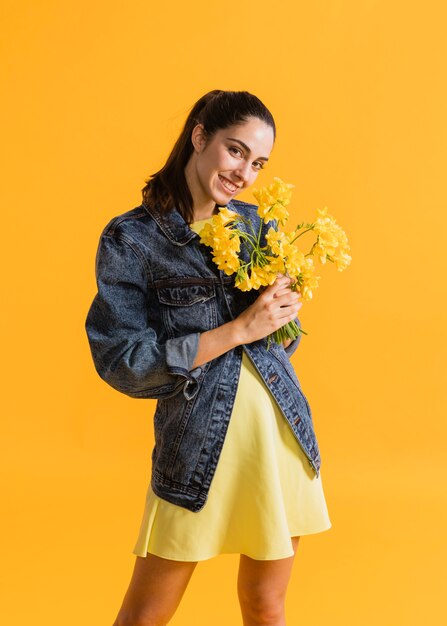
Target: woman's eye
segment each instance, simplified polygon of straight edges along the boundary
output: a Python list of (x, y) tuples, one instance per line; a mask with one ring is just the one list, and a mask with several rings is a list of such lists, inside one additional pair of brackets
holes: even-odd
[(240, 154), (242, 154), (241, 150), (239, 148), (235, 147), (230, 147), (230, 151), (233, 150), (234, 150)]
[[(234, 151), (240, 155), (241, 156), (243, 156), (243, 154), (240, 148), (233, 146), (232, 145), (229, 149), (230, 153), (232, 151)], [(264, 164), (261, 162), (256, 162), (252, 165), (254, 165), (256, 170), (259, 170), (264, 169)]]

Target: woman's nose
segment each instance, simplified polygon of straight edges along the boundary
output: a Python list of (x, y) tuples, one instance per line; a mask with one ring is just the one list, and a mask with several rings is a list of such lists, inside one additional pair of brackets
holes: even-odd
[(240, 165), (240, 166), (236, 171), (236, 173), (240, 179), (246, 182), (249, 180), (249, 171), (250, 165), (249, 163), (245, 163)]

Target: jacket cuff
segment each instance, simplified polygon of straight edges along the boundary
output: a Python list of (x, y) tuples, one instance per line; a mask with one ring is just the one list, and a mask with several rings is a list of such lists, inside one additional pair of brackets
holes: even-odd
[(199, 389), (198, 379), (202, 372), (200, 365), (192, 370), (192, 366), (195, 360), (198, 350), (199, 344), (200, 332), (196, 332), (182, 337), (168, 339), (165, 344), (167, 369), (169, 373), (176, 375), (184, 376), (186, 380), (183, 386), (183, 393), (188, 400), (194, 398)]

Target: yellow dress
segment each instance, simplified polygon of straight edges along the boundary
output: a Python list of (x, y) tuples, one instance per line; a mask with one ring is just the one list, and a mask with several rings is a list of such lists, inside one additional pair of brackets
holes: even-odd
[[(235, 402), (222, 450), (211, 484), (207, 501), (200, 511), (194, 512), (160, 498), (153, 491), (150, 484), (147, 491), (143, 517), (133, 554), (144, 558), (148, 552), (169, 559), (184, 561), (196, 561), (208, 559), (222, 553), (241, 553), (260, 560), (285, 558), (294, 555), (291, 537), (322, 532), (331, 527), (320, 474), (316, 476), (291, 428), (255, 367), (244, 351)], [(197, 232), (207, 220), (195, 221), (191, 226)]]

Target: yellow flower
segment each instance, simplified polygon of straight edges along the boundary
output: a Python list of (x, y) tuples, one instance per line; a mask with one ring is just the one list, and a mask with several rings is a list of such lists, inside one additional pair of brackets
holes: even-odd
[(275, 202), (275, 203), (267, 205), (260, 205), (257, 210), (258, 214), (264, 221), (264, 224), (274, 220), (277, 220), (279, 224), (283, 225), (286, 223), (289, 216), (289, 213), (285, 207), (279, 202)]
[(296, 231), (277, 231), (273, 228), (270, 228), (266, 236), (266, 240), (274, 256), (266, 256), (270, 263), (271, 267), (277, 271), (282, 273), (287, 272), (291, 277), (295, 277), (299, 274), (301, 266), (304, 264), (304, 254), (300, 251), (295, 243), (291, 243), (296, 235)]
[(206, 245), (213, 247), (220, 246), (222, 241), (228, 240), (233, 232), (231, 228), (226, 228), (226, 226), (236, 219), (239, 215), (234, 211), (230, 210), (226, 207), (221, 207), (218, 213), (212, 217), (211, 221), (206, 223), (199, 232), (200, 241)]
[(302, 296), (302, 300), (308, 301), (312, 299), (313, 295), (313, 290), (318, 287), (318, 282), (321, 277), (315, 275), (314, 270), (314, 265), (312, 257), (306, 257), (305, 262), (300, 275), (300, 289)]
[(199, 234), (201, 243), (203, 243), (208, 246), (213, 246), (214, 228), (211, 222), (207, 222), (200, 230), (198, 234)]
[(317, 209), (318, 218), (314, 221), (315, 226), (314, 228), (315, 232), (324, 232), (330, 225), (335, 223), (335, 218), (327, 212), (329, 208), (325, 207), (322, 209)]
[(236, 277), (235, 282), (235, 286), (242, 291), (248, 291), (252, 289), (252, 282), (248, 275), (248, 273), (245, 268), (239, 270)]
[(234, 251), (240, 251), (240, 238), (238, 234), (230, 228), (228, 228), (222, 225), (219, 225), (214, 228), (210, 237), (210, 241), (209, 245), (215, 250), (226, 250), (230, 249)]
[(335, 264), (338, 271), (341, 271), (345, 269), (350, 265), (352, 258), (345, 250), (341, 250), (334, 254), (333, 259)]
[(232, 274), (239, 269), (240, 265), (239, 259), (236, 253), (231, 250), (222, 250), (216, 252), (213, 256), (213, 260), (217, 265), (219, 269), (224, 271), (228, 275)]
[(301, 267), (305, 266), (306, 260), (304, 253), (299, 250), (292, 244), (288, 244), (290, 249), (288, 252), (287, 259), (285, 262), (285, 268), (288, 274), (292, 277), (297, 277), (301, 271)]
[(199, 232), (201, 242), (211, 247), (214, 261), (220, 270), (222, 270), (228, 275), (232, 274), (240, 268), (240, 262), (237, 254), (240, 250), (240, 238), (237, 232), (226, 226), (237, 214), (225, 208), (214, 216), (211, 222), (207, 222)]
[(266, 235), (266, 241), (269, 246), (271, 250), (274, 254), (281, 254), (282, 244), (286, 239), (285, 232), (275, 230), (273, 227), (270, 227)]
[(266, 256), (266, 259), (269, 261), (268, 266), (269, 270), (276, 276), (276, 273), (280, 273), (284, 274), (286, 270), (285, 269), (285, 264), (283, 258), (280, 257), (282, 256)]
[(315, 222), (313, 230), (317, 233), (318, 237), (317, 242), (313, 248), (313, 254), (319, 259), (322, 264), (326, 264), (327, 254), (336, 265), (337, 269), (341, 271), (349, 265), (352, 259), (349, 253), (350, 249), (347, 237), (344, 231), (336, 222), (334, 217), (327, 213), (327, 207), (317, 210), (319, 216)]
[(253, 189), (253, 194), (260, 204), (268, 203), (273, 204), (276, 202), (281, 202), (284, 206), (289, 205), (292, 193), (291, 190), (295, 185), (285, 183), (278, 177), (274, 177), (274, 181), (270, 186), (259, 189)]
[(216, 215), (213, 216), (212, 221), (214, 223), (217, 225), (226, 225), (231, 222), (235, 220), (238, 216), (236, 212), (231, 210), (226, 207), (221, 207)]
[(289, 217), (289, 213), (285, 207), (290, 203), (291, 190), (295, 185), (284, 183), (280, 178), (275, 177), (273, 182), (270, 186), (259, 189), (254, 189), (252, 193), (259, 204), (257, 211), (259, 216), (267, 223), (273, 220), (277, 220), (279, 224), (284, 225)]
[(262, 267), (256, 265), (249, 267), (249, 270), (245, 269), (240, 270), (235, 280), (235, 286), (244, 292), (252, 289), (258, 289), (262, 286), (266, 286), (273, 283), (276, 278), (276, 273), (271, 272), (269, 265)]
[(326, 264), (326, 254), (334, 255), (336, 248), (338, 244), (337, 238), (331, 233), (327, 232), (319, 235), (318, 240), (316, 244), (313, 249), (313, 254), (319, 259), (322, 264)]
[(252, 269), (251, 274), (252, 288), (257, 289), (261, 286), (265, 286), (269, 284), (270, 279), (271, 275), (269, 271), (264, 268), (257, 266), (253, 266)]

